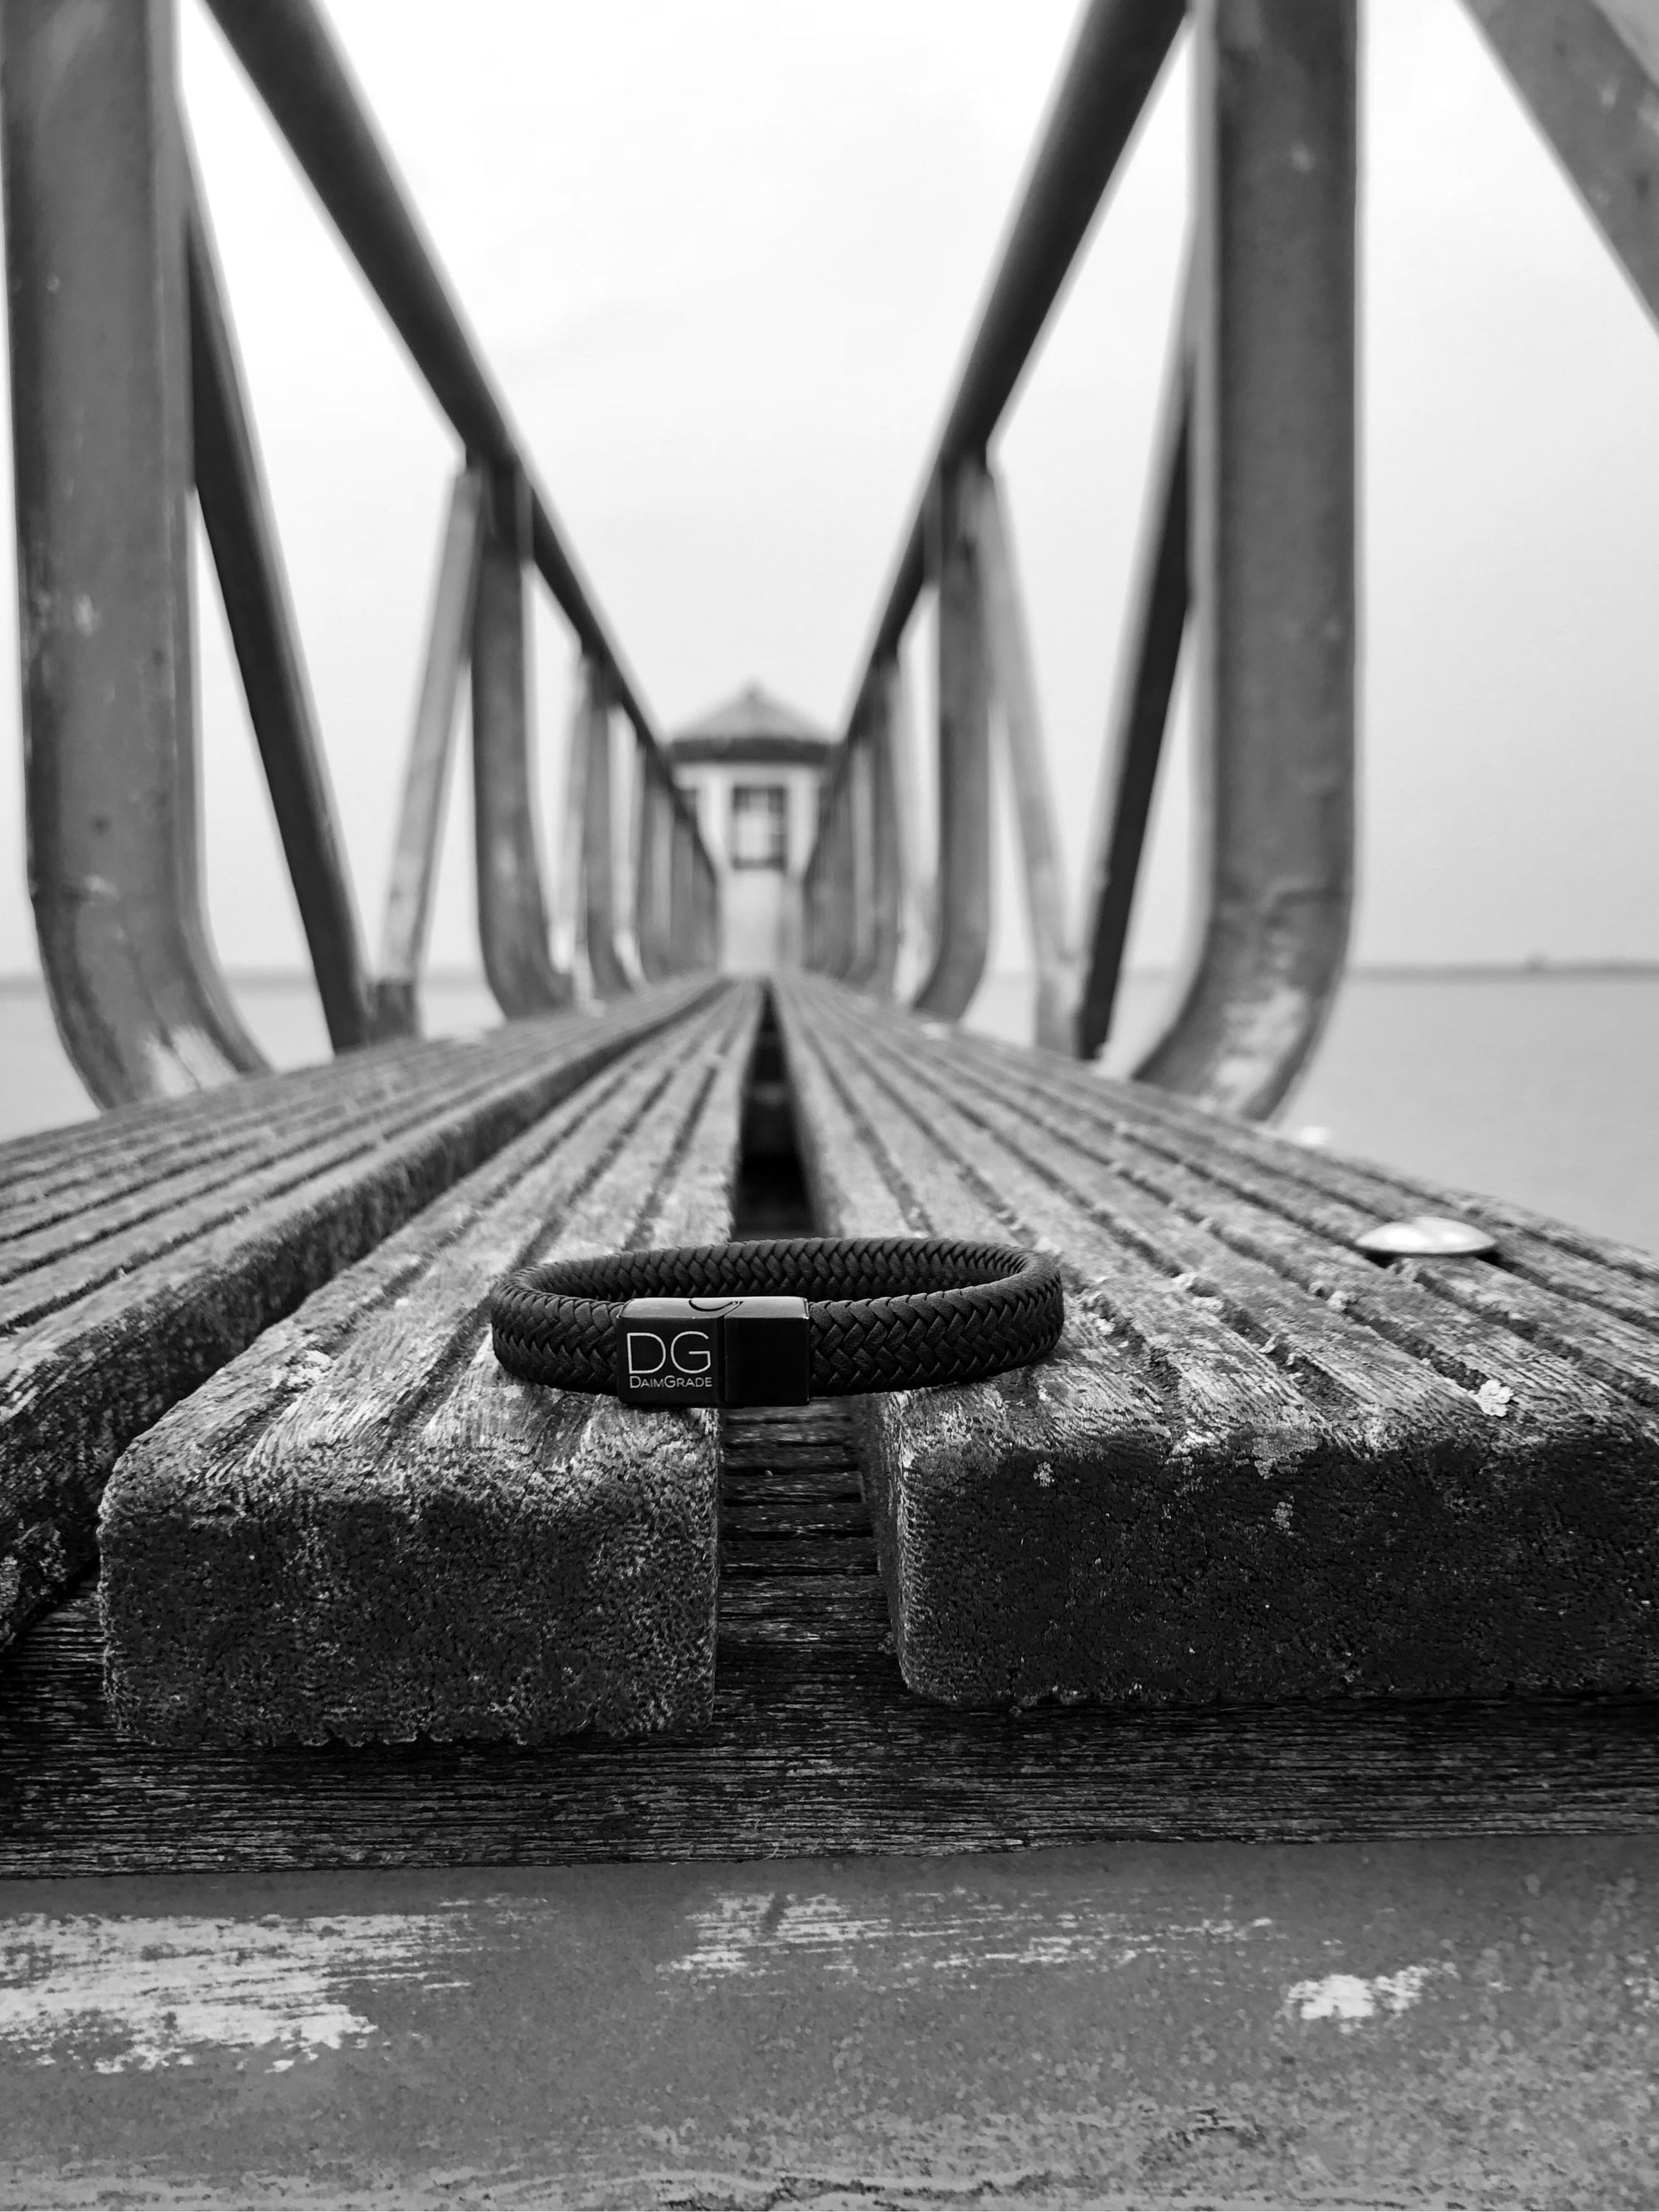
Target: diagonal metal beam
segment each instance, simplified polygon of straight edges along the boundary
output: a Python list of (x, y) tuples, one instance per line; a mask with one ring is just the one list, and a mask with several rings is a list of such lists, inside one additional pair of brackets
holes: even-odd
[(1659, 322), (1659, 25), (1653, 6), (1620, 0), (1464, 0), (1534, 124), (1548, 143), (1650, 316)]
[(944, 477), (958, 461), (985, 452), (1023, 374), (1152, 94), (1185, 17), (1184, 0), (1088, 0), (1066, 59), (950, 404), (901, 546), (860, 670), (856, 692), (870, 671), (896, 651), (925, 582), (925, 520)]
[(188, 143), (185, 137), (195, 485), (246, 702), (331, 1043), (337, 1054), (368, 1042), (371, 1029), (367, 960), (337, 815), (212, 234)]
[(1080, 1058), (1096, 1057), (1109, 1034), (1156, 784), (1188, 622), (1190, 599), (1188, 508), (1193, 362), (1193, 285), (1189, 262), (1168, 362), (1124, 640), (1118, 688), (1110, 718), (1085, 878), (1081, 981), (1071, 1047)]
[[(654, 723), (560, 526), (465, 321), (337, 45), (313, 0), (207, 0), (219, 27), (467, 452), (521, 474), (529, 486), (530, 556), (587, 656), (606, 668), (615, 701), (653, 750), (659, 744)], [(674, 787), (674, 804), (690, 820), (685, 797)]]

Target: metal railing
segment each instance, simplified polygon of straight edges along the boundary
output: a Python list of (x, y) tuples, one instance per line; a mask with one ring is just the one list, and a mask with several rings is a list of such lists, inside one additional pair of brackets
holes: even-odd
[[(592, 990), (603, 997), (716, 957), (718, 878), (648, 714), (313, 0), (208, 0), (213, 15), (457, 435), (464, 453), (446, 520), (377, 970), (366, 954), (214, 245), (178, 101), (175, 0), (136, 0), (89, 11), (73, 0), (3, 0), (0, 64), (30, 882), (45, 979), (65, 1049), (102, 1104), (186, 1090), (261, 1066), (208, 945), (198, 853), (188, 495), (198, 500), (331, 1042), (337, 1051), (414, 1029), (459, 685), (471, 671), (479, 936), (489, 984), (509, 1018), (568, 1006), (575, 981), (554, 958), (536, 824), (526, 680), (526, 574), (538, 573), (581, 647), (567, 841)], [(616, 711), (636, 744), (631, 911), (623, 913), (614, 878), (611, 727)]]
[[(874, 793), (890, 792), (908, 732), (895, 708), (899, 646), (926, 587), (937, 606), (937, 866), (931, 939), (915, 1007), (950, 1021), (963, 1014), (982, 980), (990, 940), (994, 727), (1006, 745), (1036, 979), (1036, 1042), (1090, 1058), (1109, 1036), (1170, 703), (1190, 626), (1203, 842), (1198, 953), (1170, 1023), (1134, 1073), (1213, 1106), (1261, 1118), (1281, 1102), (1315, 1046), (1342, 974), (1353, 884), (1357, 638), (1355, 447), (1358, 0), (1088, 0), (861, 663), (806, 876), (807, 963), (830, 974), (890, 993), (896, 963), (896, 921), (912, 890)], [(1003, 416), (1184, 22), (1194, 46), (1193, 240), (1150, 461), (1146, 507), (1075, 929), (1069, 927), (1015, 562), (990, 449)], [(1659, 30), (1642, 33), (1628, 0), (1465, 0), (1650, 310), (1659, 313), (1659, 248), (1651, 117), (1659, 105)]]

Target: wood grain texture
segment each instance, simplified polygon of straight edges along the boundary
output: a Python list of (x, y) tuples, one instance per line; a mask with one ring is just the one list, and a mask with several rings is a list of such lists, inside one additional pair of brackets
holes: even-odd
[(381, 1047), (324, 1068), (233, 1085), (172, 1109), (146, 1107), (0, 1150), (0, 1644), (90, 1562), (98, 1499), (113, 1461), (132, 1438), (275, 1321), (634, 1044), (690, 1014), (708, 988), (679, 984), (603, 1018), (532, 1023), (476, 1040)]
[(519, 1382), (497, 1366), (489, 1341), (489, 1292), (507, 1269), (631, 1246), (715, 1241), (729, 1234), (744, 1080), (759, 1007), (751, 987), (630, 1051), (258, 1340), (128, 1449), (106, 1489), (99, 1529), (111, 1708), (119, 1726), (158, 1742), (501, 1737), (536, 1741), (588, 1727), (623, 1735), (684, 1724), (704, 1716), (712, 1693), (717, 1564), (717, 1460), (711, 1415), (635, 1409)]
[[(902, 1665), (913, 1687), (958, 1704), (1092, 1697), (1116, 1703), (1658, 1690), (1659, 1434), (1650, 1410), (1659, 1332), (1639, 1326), (1646, 1282), (1529, 1230), (1516, 1243), (1547, 1255), (1531, 1274), (1469, 1260), (1380, 1267), (1350, 1249), (1357, 1229), (1436, 1202), (1398, 1179), (1355, 1206), (1367, 1172), (1301, 1152), (1290, 1176), (1273, 1140), (1042, 1056), (955, 1041), (817, 982), (780, 994), (797, 1112), (820, 1212), (841, 1233), (995, 1233), (1059, 1250), (1067, 1272), (1068, 1332), (1051, 1361), (967, 1391), (898, 1393), (868, 1403), (865, 1467)], [(1613, 1312), (1589, 1303), (1588, 1285), (1606, 1277)], [(1577, 1297), (1540, 1279), (1571, 1266)]]
[[(722, 1577), (714, 1711), (703, 1724), (642, 1741), (582, 1735), (536, 1748), (500, 1744), (154, 1748), (117, 1736), (107, 1717), (95, 1601), (87, 1591), (40, 1622), (0, 1661), (0, 1878), (317, 1867), (491, 1866), (599, 1860), (745, 1860), (804, 1855), (981, 1851), (1124, 1838), (1313, 1841), (1341, 1838), (1659, 1832), (1659, 1709), (1634, 1699), (1287, 1703), (1270, 1708), (1046, 1706), (1023, 1713), (956, 1710), (913, 1696), (902, 1682), (869, 1542), (836, 1520), (817, 1529), (803, 1518), (803, 1540), (847, 1547), (848, 1572), (798, 1573), (792, 1544), (777, 1543), (772, 1572)], [(832, 1401), (795, 1412), (726, 1413), (724, 1550), (741, 1545), (744, 1514), (768, 1498), (842, 1504), (857, 1486), (854, 1406)]]

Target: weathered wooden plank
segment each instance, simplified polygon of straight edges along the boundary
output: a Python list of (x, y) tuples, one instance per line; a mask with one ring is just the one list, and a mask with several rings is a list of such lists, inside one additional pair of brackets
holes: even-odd
[(1510, 1272), (1646, 1327), (1659, 1328), (1659, 1257), (1573, 1224), (1552, 1219), (1503, 1199), (1409, 1178), (1382, 1167), (1310, 1150), (1139, 1084), (1111, 1084), (1049, 1054), (1032, 1058), (986, 1039), (957, 1035), (944, 1047), (962, 1066), (984, 1064), (1015, 1083), (1036, 1083), (1100, 1120), (1131, 1127), (1148, 1142), (1173, 1146), (1180, 1157), (1204, 1160), (1206, 1171), (1224, 1182), (1239, 1164), (1264, 1170), (1285, 1184), (1342, 1199), (1375, 1223), (1424, 1208), (1469, 1218), (1502, 1236), (1499, 1263)]
[[(222, 1161), (199, 1176), (182, 1172), (176, 1204), (149, 1212), (122, 1158), (123, 1133), (137, 1137), (142, 1158), (161, 1127), (156, 1109), (127, 1118), (96, 1153), (118, 1195), (100, 1213), (95, 1181), (81, 1187), (81, 1204), (98, 1233), (84, 1237), (73, 1210), (43, 1231), (24, 1175), (9, 1187), (24, 1210), (28, 1266), (0, 1286), (5, 1357), (0, 1394), (0, 1644), (91, 1560), (96, 1504), (111, 1466), (130, 1440), (281, 1316), (625, 1050), (688, 1013), (703, 994), (680, 984), (602, 1018), (529, 1024), (467, 1044), (386, 1046), (325, 1070), (262, 1080), (252, 1117), (234, 1086), (215, 1095), (238, 1127), (233, 1176)], [(210, 1102), (183, 1108), (192, 1133), (211, 1127)]]
[(123, 1234), (186, 1206), (205, 1213), (216, 1194), (230, 1190), (232, 1205), (242, 1202), (242, 1182), (250, 1171), (281, 1159), (284, 1165), (315, 1146), (350, 1148), (355, 1124), (371, 1116), (383, 1130), (407, 1121), (439, 1094), (457, 1100), (533, 1056), (535, 1046), (520, 1040), (510, 1058), (497, 1047), (471, 1066), (453, 1051), (422, 1062), (367, 1054), (368, 1064), (342, 1064), (335, 1079), (273, 1091), (257, 1109), (245, 1109), (219, 1131), (210, 1121), (176, 1146), (105, 1149), (89, 1170), (43, 1189), (46, 1177), (20, 1176), (0, 1206), (0, 1280), (10, 1287), (9, 1297), (0, 1295), (0, 1326), (13, 1325), (23, 1316), (15, 1301), (32, 1293), (16, 1279), (61, 1267), (73, 1255), (99, 1245), (96, 1279), (106, 1279), (148, 1250), (144, 1238)]
[(723, 1534), (728, 1539), (757, 1542), (812, 1536), (868, 1540), (868, 1516), (856, 1492), (849, 1498), (831, 1501), (822, 1495), (781, 1493), (775, 1481), (754, 1480), (751, 1487), (728, 1477), (724, 1488)]
[[(319, 1086), (347, 1079), (342, 1063), (326, 1062), (307, 1069), (246, 1076), (232, 1085), (111, 1109), (93, 1120), (31, 1132), (0, 1143), (0, 1200), (9, 1222), (26, 1186), (31, 1200), (89, 1181), (116, 1155), (128, 1165), (152, 1158), (174, 1157), (200, 1145), (218, 1141), (223, 1133), (269, 1116), (274, 1099), (289, 1104)], [(448, 1039), (400, 1046), (413, 1065), (425, 1065), (425, 1055), (452, 1054), (465, 1048), (460, 1040)], [(375, 1054), (352, 1059), (349, 1073), (389, 1065), (394, 1048), (390, 1043)]]
[(599, 1860), (757, 1860), (806, 1854), (978, 1852), (1126, 1838), (1312, 1842), (1337, 1838), (1659, 1833), (1659, 1731), (1652, 1704), (1628, 1698), (1377, 1702), (1226, 1709), (1045, 1707), (1020, 1714), (955, 1710), (908, 1694), (892, 1656), (878, 1578), (778, 1575), (723, 1586), (714, 1715), (702, 1727), (640, 1741), (582, 1735), (537, 1749), (499, 1745), (154, 1748), (117, 1737), (106, 1717), (96, 1605), (88, 1594), (40, 1622), (0, 1662), (0, 1878), (231, 1869), (527, 1865)]
[[(1146, 1128), (1135, 1106), (1091, 1101), (1091, 1112), (1059, 1103), (1039, 1073), (1031, 1070), (1004, 1079), (1026, 1127), (1065, 1133), (1087, 1155), (1175, 1211), (1206, 1225), (1237, 1249), (1258, 1255), (1304, 1289), (1347, 1311), (1364, 1308), (1370, 1325), (1402, 1336), (1432, 1361), (1460, 1360), (1453, 1340), (1500, 1347), (1513, 1358), (1518, 1337), (1543, 1353), (1523, 1362), (1535, 1377), (1559, 1359), (1644, 1405), (1659, 1407), (1659, 1298), (1583, 1261), (1554, 1253), (1539, 1239), (1506, 1238), (1496, 1264), (1480, 1258), (1407, 1261), (1382, 1271), (1352, 1249), (1354, 1238), (1383, 1220), (1425, 1207), (1422, 1191), (1382, 1186), (1334, 1161), (1319, 1179), (1285, 1174), (1253, 1155)], [(1435, 1313), (1432, 1297), (1499, 1324), (1498, 1333), (1462, 1330), (1455, 1313)], [(1429, 1302), (1401, 1294), (1405, 1285), (1433, 1295)], [(1459, 1209), (1480, 1216), (1480, 1201), (1459, 1200)], [(1538, 1257), (1526, 1267), (1526, 1246), (1538, 1247)]]
[[(823, 1205), (843, 1231), (887, 1232), (896, 1205), (913, 1228), (1008, 1235), (1060, 1249), (1069, 1274), (1068, 1333), (1054, 1360), (970, 1392), (916, 1392), (872, 1402), (866, 1468), (902, 1664), (913, 1686), (958, 1701), (1085, 1694), (1119, 1700), (1659, 1688), (1653, 1605), (1659, 1578), (1659, 1430), (1632, 1398), (1653, 1370), (1651, 1339), (1494, 1268), (1377, 1268), (1346, 1242), (1371, 1216), (1274, 1206), (1272, 1179), (1225, 1188), (1206, 1169), (1216, 1117), (1194, 1115), (1160, 1152), (1133, 1139), (1133, 1105), (1074, 1103), (1097, 1079), (1051, 1083), (1055, 1059), (958, 1047), (825, 986), (800, 984), (782, 995), (798, 1114)], [(1164, 1418), (1124, 1447), (1103, 1399), (1079, 1425), (1073, 1379), (1090, 1331), (1093, 1352), (1152, 1392)]]
[(707, 1712), (714, 1674), (718, 1474), (712, 1414), (639, 1409), (520, 1382), (496, 1365), (489, 1339), (489, 1291), (508, 1268), (624, 1246), (714, 1241), (728, 1233), (744, 1073), (759, 1006), (750, 988), (627, 1055), (253, 1345), (128, 1449), (111, 1478), (100, 1522), (111, 1708), (124, 1728), (165, 1743), (508, 1736), (530, 1742), (590, 1727), (621, 1735), (685, 1724)]

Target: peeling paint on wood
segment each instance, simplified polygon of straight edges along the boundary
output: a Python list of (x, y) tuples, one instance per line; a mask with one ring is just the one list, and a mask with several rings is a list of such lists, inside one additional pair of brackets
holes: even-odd
[(847, 2205), (1352, 2203), (1645, 2207), (1659, 2197), (1658, 1842), (1574, 1838), (1300, 1847), (1124, 1845), (965, 1862), (819, 1860), (781, 1869), (759, 1864), (38, 1884), (0, 1889), (0, 2207), (167, 2201), (428, 2206)]
[(460, 1928), (444, 1916), (358, 1912), (313, 1917), (24, 1914), (0, 1923), (0, 2049), (39, 2066), (62, 2066), (105, 2075), (192, 2066), (207, 2057), (230, 2053), (263, 2072), (280, 2073), (375, 2035), (377, 2025), (348, 2001), (348, 1985), (408, 1980), (424, 1991), (467, 1986), (464, 1978), (444, 1978), (446, 1957), (457, 1948)]

